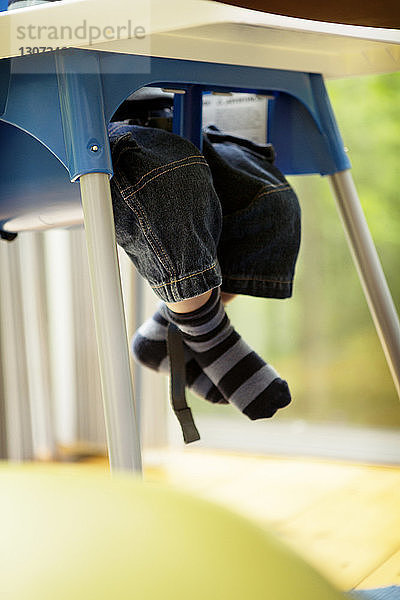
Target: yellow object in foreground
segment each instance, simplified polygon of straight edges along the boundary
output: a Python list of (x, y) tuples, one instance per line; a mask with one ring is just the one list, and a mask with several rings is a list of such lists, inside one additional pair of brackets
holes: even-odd
[(345, 598), (308, 565), (255, 524), (219, 506), (163, 486), (144, 483), (128, 476), (110, 476), (67, 466), (4, 466), (0, 467), (0, 599), (5, 600), (244, 600), (339, 600)]

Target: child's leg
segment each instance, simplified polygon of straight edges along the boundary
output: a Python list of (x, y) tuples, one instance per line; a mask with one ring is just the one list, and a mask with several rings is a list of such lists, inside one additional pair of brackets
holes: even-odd
[[(169, 361), (167, 345), (167, 333), (168, 321), (158, 311), (140, 327), (132, 338), (131, 345), (132, 354), (139, 363), (160, 373), (169, 374)], [(195, 394), (213, 403), (226, 404), (228, 403), (219, 390), (204, 372), (195, 359), (190, 349), (185, 345), (186, 384)], [(173, 310), (177, 312), (189, 312), (198, 308), (211, 296), (211, 290), (204, 294), (181, 302), (166, 304)], [(230, 294), (222, 295), (226, 301), (230, 301), (234, 296)]]
[[(219, 297), (219, 287), (222, 281), (217, 249), (222, 223), (221, 205), (212, 183), (210, 170), (203, 156), (187, 141), (162, 131), (112, 124), (111, 132), (114, 174), (112, 181), (113, 203), (117, 241), (125, 250), (156, 293), (164, 302), (150, 324), (147, 331), (147, 323), (140, 329), (133, 344), (135, 349), (138, 342), (165, 341), (168, 322), (174, 322), (182, 333), (190, 357), (189, 362), (197, 369), (196, 380), (211, 386), (206, 394), (218, 392), (253, 419), (271, 416), (280, 408), (290, 403), (290, 396), (286, 382), (282, 381), (276, 372), (254, 353), (231, 326)], [(163, 331), (154, 327), (155, 322)]]
[[(196, 300), (185, 300), (196, 297), (221, 284), (221, 275), (216, 254), (216, 248), (222, 225), (221, 207), (212, 184), (211, 173), (205, 160), (196, 148), (186, 140), (161, 131), (113, 123), (109, 126), (114, 170), (112, 192), (117, 241), (126, 251), (138, 269), (162, 300), (191, 310), (197, 307)], [(169, 372), (169, 361), (167, 349), (167, 322), (158, 311), (138, 329), (132, 341), (132, 351), (137, 361), (159, 372)], [(212, 402), (227, 403), (218, 389), (205, 374), (186, 347), (186, 383), (195, 393)]]
[[(277, 372), (263, 361), (246, 343), (232, 327), (219, 298), (219, 291), (215, 289), (193, 298), (174, 303), (161, 304), (159, 311), (140, 328), (132, 340), (132, 351), (137, 361), (157, 371), (169, 373), (169, 361), (166, 342), (168, 322), (174, 322), (182, 332), (185, 342), (187, 384), (198, 395), (212, 402), (222, 403), (228, 400), (253, 420), (272, 416), (278, 409), (290, 403), (290, 393), (286, 382), (281, 380)], [(231, 300), (235, 295), (223, 294), (226, 300)]]
[(212, 289), (200, 295), (192, 298), (189, 298), (181, 301), (172, 303), (167, 301), (165, 305), (175, 313), (188, 313), (196, 310), (200, 308), (207, 302), (211, 295)]
[(291, 397), (287, 383), (281, 379), (273, 367), (267, 364), (252, 350), (231, 325), (220, 298), (219, 289), (215, 289), (210, 293), (204, 294), (196, 299), (197, 309), (187, 311), (182, 309), (192, 307), (194, 303), (188, 300), (185, 306), (181, 301), (177, 306), (172, 303), (162, 305), (160, 311), (168, 321), (175, 323), (183, 335), (185, 343), (191, 350), (196, 361), (211, 380), (228, 400), (252, 420), (270, 417), (279, 409), (289, 404)]
[[(134, 357), (137, 362), (157, 372), (168, 375), (170, 371), (170, 365), (167, 344), (167, 332), (169, 321), (162, 316), (159, 309), (155, 314), (144, 323), (141, 326), (136, 332), (131, 341), (131, 350)], [(229, 404), (220, 391), (203, 371), (194, 358), (190, 349), (184, 345), (185, 356), (186, 382), (187, 387), (197, 395), (206, 400), (213, 403), (224, 404)]]

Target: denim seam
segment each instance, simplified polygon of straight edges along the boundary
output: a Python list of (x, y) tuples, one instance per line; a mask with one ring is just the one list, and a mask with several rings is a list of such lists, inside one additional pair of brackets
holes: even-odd
[(172, 280), (163, 284), (155, 286), (151, 286), (153, 290), (154, 289), (157, 289), (162, 287), (171, 286), (176, 283), (183, 281), (201, 274), (207, 271), (211, 270), (215, 268), (217, 263), (215, 262), (210, 266), (205, 269), (194, 273), (183, 277), (178, 279)]
[(276, 191), (282, 191), (291, 190), (291, 188), (288, 183), (283, 183), (271, 189), (269, 189), (262, 191), (258, 192), (257, 194), (252, 201), (250, 205), (262, 197), (266, 195), (268, 195)]
[[(147, 181), (139, 188), (130, 192), (126, 197), (127, 200), (134, 196), (146, 186), (150, 183), (155, 179), (169, 172), (176, 170), (180, 168), (191, 166), (196, 164), (200, 164), (208, 167), (208, 165), (204, 159), (203, 160), (199, 160), (184, 164), (176, 166), (170, 169), (167, 169), (151, 178)], [(128, 190), (136, 186), (130, 186), (130, 188), (126, 189), (125, 192), (128, 192)]]
[[(143, 175), (142, 176), (136, 183), (133, 187), (137, 187), (141, 182), (144, 179), (149, 175), (154, 172), (161, 169), (164, 169), (171, 166), (181, 162), (190, 160), (195, 159), (200, 159), (204, 158), (200, 155), (193, 155), (191, 156), (182, 158), (171, 162), (164, 165), (161, 165), (151, 170)], [(124, 152), (129, 150), (129, 148), (124, 148), (126, 149), (123, 149), (120, 155), (121, 156)]]
[[(133, 206), (131, 202), (127, 201), (124, 195), (124, 191), (120, 188), (119, 181), (115, 180), (121, 194), (122, 198), (127, 205), (136, 215), (143, 234), (152, 248), (161, 264), (168, 274), (173, 275), (175, 271), (171, 262), (162, 245), (155, 234), (153, 232), (147, 220), (147, 218), (139, 202), (137, 207)], [(164, 263), (159, 253), (160, 250), (164, 256), (166, 261), (169, 265), (169, 269)]]
[(252, 208), (253, 205), (261, 198), (274, 193), (277, 192), (287, 191), (291, 191), (292, 189), (289, 185), (285, 183), (275, 187), (272, 189), (265, 190), (265, 188), (262, 188), (251, 201), (247, 206), (239, 210), (222, 217), (227, 219), (245, 212)]

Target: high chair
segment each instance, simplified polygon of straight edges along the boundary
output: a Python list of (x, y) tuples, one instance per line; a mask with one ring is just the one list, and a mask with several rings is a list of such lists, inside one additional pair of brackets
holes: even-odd
[[(330, 179), (360, 278), (397, 390), (400, 395), (400, 330), (398, 318), (351, 176), (350, 167), (324, 84), (324, 78), (393, 71), (400, 67), (400, 37), (397, 31), (314, 22), (262, 13), (202, 0), (133, 2), (100, 0), (67, 1), (0, 13), (0, 141), (2, 174), (0, 178), (0, 230), (9, 237), (18, 232), (81, 223), (81, 201), (88, 247), (110, 462), (113, 469), (141, 471), (141, 456), (135, 414), (117, 258), (109, 181), (113, 173), (106, 126), (120, 104), (135, 90), (150, 85), (177, 90), (174, 105), (174, 131), (201, 145), (202, 94), (209, 91), (258, 93), (269, 96), (267, 138), (277, 150), (277, 165), (286, 175), (320, 173)], [(116, 19), (125, 24), (135, 16), (135, 24), (145, 23), (146, 37), (128, 35), (129, 31), (117, 30)], [(74, 36), (55, 47), (49, 27), (70, 26)], [(94, 40), (75, 35), (86, 19), (87, 28), (96, 26), (100, 32)], [(37, 36), (41, 25), (43, 37), (39, 43), (21, 43), (21, 36), (29, 31)]]

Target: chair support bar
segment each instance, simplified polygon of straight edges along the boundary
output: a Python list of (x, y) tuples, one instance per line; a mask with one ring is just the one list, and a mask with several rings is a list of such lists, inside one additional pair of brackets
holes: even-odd
[(363, 212), (350, 170), (346, 170), (330, 176), (330, 180), (355, 264), (357, 268), (371, 314), (377, 330), (394, 382), (397, 392), (400, 398), (400, 327), (399, 320), (385, 276)]
[(116, 247), (109, 176), (103, 173), (90, 173), (80, 177), (80, 184), (88, 252), (96, 331), (97, 337), (103, 400), (111, 470), (141, 471), (141, 460), (139, 436), (135, 412), (123, 302)]

